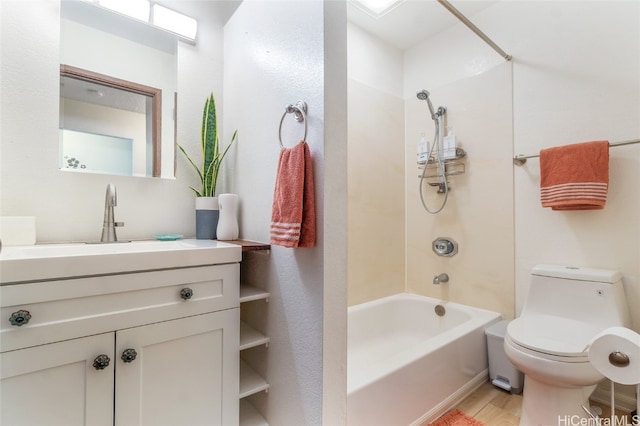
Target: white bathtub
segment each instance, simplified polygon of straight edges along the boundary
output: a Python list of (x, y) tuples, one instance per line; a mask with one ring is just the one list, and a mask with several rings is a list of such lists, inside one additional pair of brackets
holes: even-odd
[[(347, 384), (348, 394), (348, 426), (406, 426), (434, 420), (456, 404), (488, 378), (487, 350), (484, 329), (502, 318), (498, 313), (412, 294), (404, 293), (350, 307), (348, 313), (348, 361)], [(440, 318), (433, 310), (438, 303), (445, 307), (447, 313)]]

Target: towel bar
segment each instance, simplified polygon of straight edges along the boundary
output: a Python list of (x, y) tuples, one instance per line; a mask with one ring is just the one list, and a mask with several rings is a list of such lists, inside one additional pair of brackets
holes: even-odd
[(279, 141), (281, 148), (285, 148), (282, 141), (282, 125), (287, 114), (293, 113), (297, 122), (304, 122), (304, 134), (302, 140), (305, 141), (307, 133), (307, 123), (306, 119), (307, 105), (305, 101), (299, 101), (294, 105), (290, 104), (285, 107), (285, 111), (280, 121), (279, 130)]
[[(539, 154), (531, 154), (527, 155), (519, 154), (513, 157), (514, 165), (521, 166), (525, 164), (528, 158), (535, 158), (539, 157)], [(635, 140), (630, 140), (610, 143), (610, 147), (614, 147), (619, 146), (635, 144), (640, 143), (640, 139), (633, 139)]]

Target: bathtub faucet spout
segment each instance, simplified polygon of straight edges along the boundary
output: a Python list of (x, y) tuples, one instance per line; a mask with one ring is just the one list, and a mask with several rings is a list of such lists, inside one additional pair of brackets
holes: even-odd
[(446, 283), (449, 281), (449, 277), (447, 273), (442, 273), (433, 277), (433, 284), (436, 285), (440, 284), (441, 283)]

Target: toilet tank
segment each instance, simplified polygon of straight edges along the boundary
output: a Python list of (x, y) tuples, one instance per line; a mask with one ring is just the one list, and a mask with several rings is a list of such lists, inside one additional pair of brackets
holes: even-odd
[(630, 318), (621, 276), (619, 271), (558, 265), (543, 264), (535, 266), (532, 270), (532, 275), (528, 295), (523, 308), (522, 315), (547, 315), (563, 317), (589, 323), (604, 328), (614, 326), (630, 326)]

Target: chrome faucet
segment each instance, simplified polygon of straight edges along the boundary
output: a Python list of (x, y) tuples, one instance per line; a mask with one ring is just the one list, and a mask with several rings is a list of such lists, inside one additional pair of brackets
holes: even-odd
[(111, 184), (107, 185), (105, 200), (105, 207), (102, 234), (100, 242), (118, 242), (115, 227), (120, 227), (124, 226), (124, 222), (116, 222), (114, 216), (114, 208), (117, 204), (117, 197), (115, 185)]
[(442, 273), (433, 277), (433, 284), (436, 285), (440, 284), (441, 283), (446, 283), (449, 281), (449, 277), (447, 273)]

